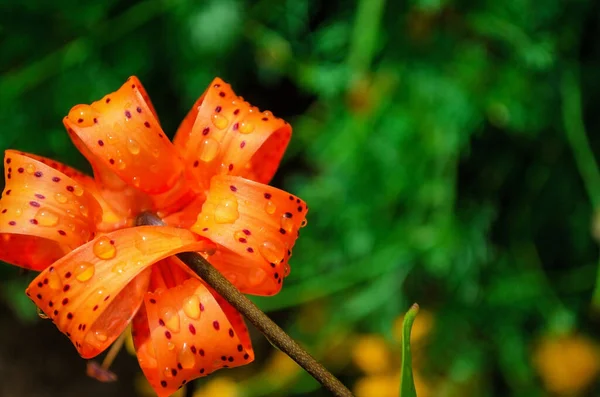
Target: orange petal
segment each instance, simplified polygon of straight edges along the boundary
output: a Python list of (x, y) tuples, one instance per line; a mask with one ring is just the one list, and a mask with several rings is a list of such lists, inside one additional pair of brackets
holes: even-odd
[(148, 293), (144, 300), (144, 309), (137, 314), (133, 323), (133, 338), (141, 368), (159, 397), (169, 396), (183, 385), (191, 380), (208, 374), (223, 367), (235, 367), (253, 362), (254, 355), (248, 333), (241, 315), (199, 279), (191, 278), (181, 284), (167, 289), (160, 288), (152, 293)]
[(114, 174), (127, 184), (145, 193), (156, 194), (167, 192), (183, 177), (183, 164), (173, 146), (163, 132), (155, 115), (151, 104), (145, 98), (145, 91), (136, 77), (131, 77), (119, 90), (90, 105), (78, 105), (72, 108), (68, 115), (63, 121), (74, 143), (92, 164), (96, 176), (105, 187), (115, 183)]
[(5, 152), (5, 170), (6, 184), (0, 205), (0, 259), (16, 265), (36, 270), (42, 270), (70, 250), (82, 245), (90, 239), (95, 231), (95, 225), (101, 217), (102, 211), (97, 201), (81, 184), (56, 169), (25, 154), (11, 150)]
[(17, 152), (18, 153), (30, 157), (47, 165), (61, 172), (74, 180), (83, 186), (85, 190), (89, 192), (96, 200), (102, 209), (102, 220), (96, 226), (97, 230), (105, 232), (115, 230), (133, 222), (133, 216), (128, 217), (131, 206), (127, 197), (122, 197), (109, 203), (102, 195), (93, 178), (57, 161), (29, 153)]
[(227, 176), (217, 176), (212, 179), (207, 199), (197, 220), (191, 230), (219, 245), (216, 253), (207, 259), (244, 293), (260, 295), (272, 295), (279, 292), (283, 278), (289, 274), (288, 261), (300, 227), (304, 225), (307, 208), (305, 203), (298, 198), (278, 189), (239, 177)]
[(203, 246), (194, 234), (186, 230), (167, 227), (146, 226), (119, 230), (99, 237), (68, 254), (41, 273), (28, 287), (27, 294), (44, 313), (54, 321), (58, 328), (70, 338), (83, 358), (91, 358), (105, 350), (123, 331), (139, 307), (148, 288), (151, 270), (150, 266), (161, 259), (180, 252), (200, 250)]
[(174, 143), (199, 182), (202, 189), (207, 189), (211, 177), (216, 174), (224, 174), (242, 176), (263, 183), (268, 183), (275, 173), (291, 136), (291, 126), (284, 121), (275, 117), (267, 111), (261, 113), (259, 109), (252, 106), (234, 93), (229, 85), (217, 77), (195, 104), (182, 123), (174, 139)]

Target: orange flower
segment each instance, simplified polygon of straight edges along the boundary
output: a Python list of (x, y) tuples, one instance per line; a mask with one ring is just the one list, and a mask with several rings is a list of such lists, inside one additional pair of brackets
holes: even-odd
[[(41, 272), (28, 288), (26, 293), (73, 343), (82, 357), (91, 358), (104, 351), (131, 323), (137, 358), (147, 378), (160, 397), (170, 395), (188, 381), (224, 367), (237, 367), (254, 359), (250, 338), (241, 315), (173, 255), (185, 251), (199, 251), (244, 294), (276, 295), (289, 271), (288, 261), (300, 227), (305, 224), (306, 204), (293, 195), (266, 185), (274, 175), (291, 136), (291, 126), (268, 112), (262, 112), (234, 94), (229, 85), (217, 78), (195, 104), (178, 129), (173, 144), (165, 137), (148, 96), (136, 77), (131, 77), (119, 90), (89, 105), (76, 105), (63, 120), (72, 141), (93, 166), (94, 179), (59, 163), (34, 155), (8, 150), (5, 157), (6, 187), (0, 202), (0, 260)], [(135, 217), (143, 211), (156, 212), (168, 226), (134, 226)]]

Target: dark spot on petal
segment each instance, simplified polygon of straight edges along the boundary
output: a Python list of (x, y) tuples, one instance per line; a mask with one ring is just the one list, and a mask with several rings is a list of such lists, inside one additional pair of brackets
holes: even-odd
[(150, 128), (151, 127), (149, 122), (147, 120), (146, 122), (145, 120), (144, 125), (146, 128)]
[(213, 321), (213, 326), (215, 330), (219, 330), (220, 329), (220, 325), (218, 321), (214, 320), (216, 321)]
[(43, 175), (41, 171), (36, 171), (34, 174), (35, 176), (39, 178), (39, 177), (43, 177), (41, 176)]
[(63, 287), (63, 292), (67, 292), (70, 288), (70, 286), (71, 285), (67, 284)]
[(17, 171), (20, 173), (23, 173), (24, 171), (24, 170), (21, 166), (20, 169), (19, 167)]
[(34, 207), (40, 207), (40, 204), (38, 202), (34, 201), (30, 201), (30, 203), (29, 204)]
[(132, 116), (130, 111), (129, 110), (125, 110), (124, 115), (125, 113), (126, 118), (130, 119)]
[(152, 304), (156, 304), (156, 300), (154, 298), (150, 298), (152, 299), (149, 299), (149, 302)]
[(195, 335), (196, 334), (196, 330), (193, 324), (189, 324), (189, 330), (192, 335)]
[(39, 222), (35, 219), (31, 219), (28, 221), (32, 224), (37, 225), (38, 223)]
[(246, 229), (241, 230), (244, 231), (242, 232), (248, 236), (252, 234), (251, 233), (250, 230)]
[(231, 327), (228, 331), (228, 333), (230, 337), (234, 337), (234, 332), (232, 328)]
[(254, 251), (252, 247), (248, 247), (246, 250), (247, 252), (251, 253), (255, 252)]
[(230, 190), (233, 192), (237, 192), (237, 187), (233, 186), (235, 185), (230, 185)]
[(60, 182), (60, 178), (58, 177), (53, 177), (52, 180), (54, 182)]
[(271, 199), (272, 195), (269, 193), (264, 193), (264, 198), (267, 199)]
[(282, 228), (280, 228), (279, 231), (281, 234), (286, 234), (286, 230)]
[(222, 108), (221, 106), (217, 106), (215, 109), (216, 114), (217, 113), (221, 112)]
[(140, 113), (142, 112), (142, 109), (139, 107), (137, 107), (136, 110), (139, 114)]
[(73, 319), (73, 314), (69, 312), (67, 315), (67, 317), (69, 320)]
[(167, 339), (171, 339), (172, 336), (170, 332), (169, 331), (165, 331), (165, 336)]
[(70, 278), (72, 274), (70, 273), (72, 272), (68, 272), (65, 274), (65, 278)]

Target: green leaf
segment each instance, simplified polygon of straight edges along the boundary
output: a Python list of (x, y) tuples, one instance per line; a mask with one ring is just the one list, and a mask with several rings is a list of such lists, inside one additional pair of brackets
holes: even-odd
[(412, 362), (410, 344), (411, 329), (417, 314), (419, 310), (419, 306), (415, 302), (406, 314), (403, 322), (402, 345), (402, 355), (401, 378), (400, 397), (417, 397), (413, 378), (412, 367)]

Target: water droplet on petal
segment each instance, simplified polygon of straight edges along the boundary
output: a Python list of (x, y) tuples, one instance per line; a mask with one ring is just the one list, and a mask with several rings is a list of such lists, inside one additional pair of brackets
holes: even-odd
[(206, 138), (203, 142), (200, 149), (200, 155), (199, 159), (204, 162), (209, 162), (215, 159), (219, 151), (219, 143), (215, 140), (211, 138)]
[(169, 351), (173, 351), (175, 348), (175, 344), (172, 342), (168, 342), (167, 347)]
[(140, 178), (138, 176), (134, 176), (132, 180), (132, 184), (137, 188), (140, 186)]
[(219, 129), (224, 129), (228, 126), (229, 122), (229, 121), (226, 117), (221, 114), (217, 113), (216, 113), (212, 115), (212, 121), (215, 126)]
[(248, 277), (248, 281), (251, 286), (256, 286), (260, 284), (264, 281), (267, 276), (266, 272), (260, 268), (254, 268), (249, 271)]
[(283, 247), (277, 242), (265, 241), (258, 247), (260, 254), (264, 257), (267, 262), (272, 263), (279, 263), (283, 259), (285, 252)]
[(88, 208), (84, 205), (80, 205), (79, 209), (80, 209), (81, 214), (85, 217), (87, 217), (89, 213)]
[(83, 195), (84, 191), (82, 187), (78, 185), (74, 185), (76, 186), (73, 186), (73, 192), (75, 196), (81, 197)]
[(173, 332), (180, 332), (180, 317), (177, 311), (170, 307), (163, 308), (161, 317), (165, 324), (168, 329)]
[(48, 284), (51, 289), (55, 290), (59, 290), (63, 288), (63, 284), (61, 279), (57, 273), (55, 272), (57, 271), (53, 271), (48, 273)]
[(237, 200), (233, 196), (232, 198), (224, 200), (218, 204), (215, 210), (215, 221), (218, 223), (232, 223), (236, 221), (239, 217), (238, 206)]
[(106, 260), (114, 258), (116, 254), (116, 248), (111, 242), (109, 238), (104, 235), (96, 240), (93, 246), (93, 252), (98, 258)]
[(255, 127), (253, 123), (246, 121), (242, 121), (239, 126), (239, 132), (244, 134), (248, 134), (253, 132)]
[(117, 162), (117, 168), (120, 170), (122, 170), (126, 168), (126, 163), (122, 160), (124, 159), (118, 159)]
[(96, 338), (97, 339), (101, 342), (105, 342), (108, 339), (107, 334), (100, 330), (97, 331), (96, 330), (94, 334)]
[(14, 212), (15, 212), (15, 216), (18, 217), (20, 217), (22, 214), (22, 209), (20, 208), (16, 208)]
[(158, 158), (160, 155), (160, 150), (158, 149), (153, 149), (152, 152), (152, 156), (156, 158)]
[(32, 174), (37, 170), (33, 164), (27, 164), (25, 167), (27, 173)]
[(184, 369), (190, 369), (194, 367), (195, 365), (195, 356), (188, 346), (187, 343), (184, 343), (182, 349), (179, 351), (178, 356), (178, 361)]
[(56, 193), (54, 196), (56, 201), (62, 204), (66, 203), (68, 201), (67, 196), (61, 193)]
[(234, 233), (234, 237), (235, 241), (243, 243), (247, 242), (247, 237), (248, 237), (243, 231), (239, 230), (235, 232)]
[(127, 265), (127, 263), (125, 262), (118, 262), (112, 267), (111, 271), (114, 273), (121, 274), (124, 272)]
[(130, 153), (134, 155), (136, 155), (140, 153), (140, 147), (139, 143), (135, 140), (131, 138), (129, 138), (127, 142), (127, 148)]
[(92, 264), (88, 262), (80, 262), (76, 267), (74, 271), (75, 276), (78, 281), (85, 282), (91, 279), (93, 276), (95, 272), (95, 266)]
[(291, 233), (293, 229), (294, 223), (292, 219), (288, 217), (284, 214), (284, 216), (283, 214), (280, 221), (281, 227), (281, 228), (285, 230), (286, 232)]
[(183, 310), (186, 315), (190, 318), (195, 319), (200, 319), (200, 308), (199, 310), (200, 303), (198, 295), (192, 295), (185, 299), (183, 305)]
[(35, 215), (35, 220), (38, 221), (38, 225), (42, 226), (46, 226), (50, 227), (55, 226), (58, 224), (59, 217), (57, 213), (52, 210), (48, 208), (40, 208)]
[(90, 105), (81, 104), (73, 107), (69, 112), (67, 116), (69, 120), (75, 124), (80, 127), (88, 127), (94, 125), (94, 119), (96, 116), (96, 112), (92, 109)]
[(36, 307), (37, 312), (38, 316), (42, 319), (48, 319), (49, 317), (38, 307)]
[(265, 205), (265, 211), (270, 215), (274, 214), (276, 210), (276, 206), (273, 202), (269, 200)]

